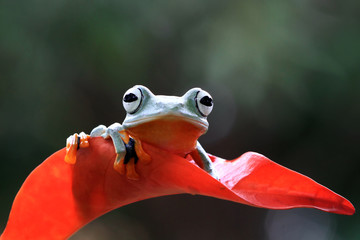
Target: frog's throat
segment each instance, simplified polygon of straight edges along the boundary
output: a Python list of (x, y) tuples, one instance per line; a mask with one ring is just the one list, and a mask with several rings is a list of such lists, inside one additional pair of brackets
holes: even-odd
[(199, 120), (181, 115), (171, 114), (172, 115), (166, 114), (159, 114), (151, 116), (150, 116), (130, 121), (124, 122), (123, 125), (124, 128), (130, 128), (141, 124), (150, 122), (158, 120), (178, 120), (188, 122), (198, 127), (207, 129), (209, 125), (207, 121), (205, 120)]

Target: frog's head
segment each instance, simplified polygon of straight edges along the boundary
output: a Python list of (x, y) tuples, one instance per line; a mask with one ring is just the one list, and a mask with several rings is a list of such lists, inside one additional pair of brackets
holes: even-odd
[(213, 107), (212, 97), (205, 91), (199, 88), (194, 88), (189, 90), (182, 97), (172, 96), (155, 95), (147, 88), (140, 85), (136, 85), (128, 90), (124, 95), (123, 100), (123, 105), (127, 113), (123, 125), (132, 136), (150, 144), (178, 153), (187, 153), (195, 148), (197, 139), (208, 130), (208, 126), (207, 118)]

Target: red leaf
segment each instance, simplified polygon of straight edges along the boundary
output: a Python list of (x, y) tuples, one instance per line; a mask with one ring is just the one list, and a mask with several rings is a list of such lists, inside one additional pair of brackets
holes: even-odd
[(146, 166), (140, 162), (136, 165), (137, 171), (141, 176), (140, 180), (129, 180), (114, 170), (113, 165), (115, 154), (112, 142), (101, 138), (92, 138), (89, 142), (91, 147), (78, 150), (76, 165), (71, 165), (64, 162), (65, 149), (56, 152), (35, 169), (28, 177), (19, 191), (14, 201), (6, 228), (2, 235), (0, 240), (13, 239), (66, 239), (87, 223), (109, 211), (130, 203), (153, 197), (182, 193), (199, 194), (228, 200), (259, 207), (278, 209), (285, 209), (297, 207), (310, 207), (341, 214), (353, 214), (355, 210), (349, 201), (307, 177), (283, 167), (256, 153), (246, 153), (237, 159), (230, 161), (211, 156), (221, 180), (217, 181), (204, 171), (190, 161), (157, 148), (144, 144), (145, 151), (152, 156), (152, 162)]
[(352, 215), (355, 210), (352, 204), (344, 198), (306, 176), (284, 167), (272, 161), (260, 154), (252, 152), (248, 152), (234, 160), (228, 161), (215, 157), (215, 167), (220, 174), (221, 182), (239, 196), (255, 206), (260, 207), (274, 209), (286, 209), (299, 207), (316, 208), (325, 211), (339, 214)]

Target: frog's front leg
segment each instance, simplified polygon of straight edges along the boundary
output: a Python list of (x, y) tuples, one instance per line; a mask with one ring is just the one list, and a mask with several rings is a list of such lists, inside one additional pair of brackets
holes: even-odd
[(116, 154), (116, 157), (114, 163), (114, 169), (124, 176), (125, 173), (128, 179), (136, 180), (140, 178), (135, 169), (135, 164), (138, 160), (138, 156), (136, 150), (139, 150), (140, 156), (141, 158), (147, 160), (143, 156), (147, 156), (141, 153), (143, 152), (140, 142), (138, 143), (133, 139), (131, 139), (121, 124), (115, 123), (108, 127), (100, 125), (91, 131), (90, 135), (87, 135), (83, 132), (78, 135), (77, 133), (70, 136), (67, 140), (67, 145), (65, 158), (65, 162), (72, 164), (76, 164), (76, 154), (78, 149), (81, 148), (88, 147), (89, 145), (88, 139), (91, 137), (102, 137), (105, 139), (111, 138), (113, 142)]
[(106, 139), (110, 137), (112, 139), (116, 154), (115, 163), (119, 164), (124, 158), (126, 154), (126, 149), (124, 141), (128, 142), (129, 141), (129, 137), (124, 130), (124, 129), (121, 124), (117, 123), (114, 123), (107, 128), (103, 125), (100, 125), (92, 130), (90, 134), (91, 137), (98, 137), (100, 136)]
[(114, 163), (114, 169), (122, 175), (126, 174), (127, 178), (130, 179), (135, 180), (139, 179), (139, 175), (137, 173), (135, 169), (135, 164), (137, 160), (137, 156), (134, 150), (134, 146), (135, 144), (133, 139), (131, 139), (121, 124), (117, 123), (114, 123), (107, 128), (103, 125), (99, 125), (98, 127), (94, 128), (90, 134), (91, 137), (97, 137), (101, 136), (105, 139), (111, 137), (115, 148), (116, 156)]
[(218, 180), (219, 178), (214, 168), (211, 160), (204, 149), (199, 142), (197, 142), (196, 149), (192, 152), (190, 154), (196, 163), (213, 177)]

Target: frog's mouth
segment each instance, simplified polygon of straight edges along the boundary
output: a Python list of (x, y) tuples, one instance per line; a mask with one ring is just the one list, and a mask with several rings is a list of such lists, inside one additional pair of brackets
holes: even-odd
[(170, 121), (168, 122), (175, 121), (184, 121), (199, 127), (200, 128), (205, 128), (207, 131), (208, 125), (209, 125), (207, 121), (203, 121), (185, 116), (184, 115), (170, 114), (158, 114), (154, 115), (135, 120), (131, 121), (126, 122), (128, 123), (123, 123), (124, 128), (130, 128), (143, 124), (155, 121)]
[(161, 115), (151, 116), (138, 120), (131, 121), (123, 124), (130, 135), (142, 141), (177, 154), (184, 156), (195, 149), (198, 138), (206, 132), (208, 128), (208, 122), (194, 119), (184, 116), (165, 114), (167, 115)]

